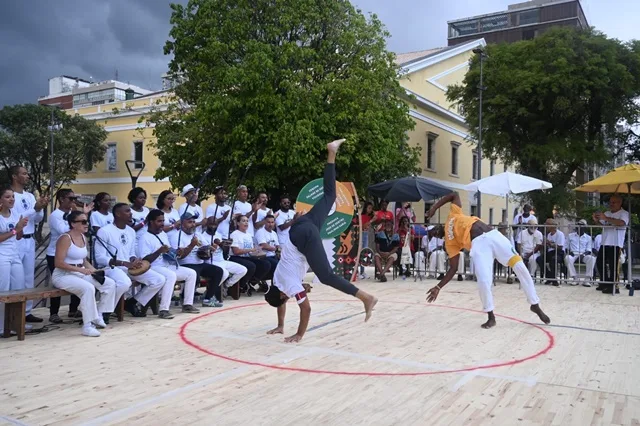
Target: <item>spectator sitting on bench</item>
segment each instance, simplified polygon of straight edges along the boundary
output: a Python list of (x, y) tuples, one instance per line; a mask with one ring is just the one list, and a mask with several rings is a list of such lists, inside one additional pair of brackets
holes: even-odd
[[(85, 213), (78, 211), (73, 211), (68, 216), (69, 231), (61, 235), (56, 243), (55, 268), (52, 277), (53, 286), (76, 295), (80, 298), (79, 308), (82, 313), (83, 323), (82, 334), (91, 337), (97, 337), (101, 334), (96, 328), (107, 328), (103, 318), (103, 314), (108, 314), (114, 311), (115, 306), (114, 299), (116, 288), (115, 282), (103, 274), (99, 276), (96, 270), (87, 259), (88, 252), (86, 240), (84, 234), (88, 232), (89, 224)], [(96, 305), (95, 294), (96, 289), (101, 293), (100, 302)]]
[(398, 234), (393, 233), (393, 221), (386, 221), (384, 224), (384, 231), (378, 232), (375, 239), (376, 243), (375, 263), (379, 278), (381, 282), (386, 282), (387, 280), (385, 275), (389, 270), (393, 264), (398, 258), (397, 252), (400, 247), (400, 240)]

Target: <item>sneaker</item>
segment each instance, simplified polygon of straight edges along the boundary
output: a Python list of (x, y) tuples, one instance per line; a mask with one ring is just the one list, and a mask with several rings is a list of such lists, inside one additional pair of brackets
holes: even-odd
[(100, 329), (102, 329), (106, 328), (106, 324), (103, 319), (104, 318), (99, 318), (92, 321), (91, 322), (94, 326)]
[(223, 303), (219, 302), (215, 297), (211, 299), (204, 299), (202, 302), (202, 306), (205, 307), (223, 307)]
[(190, 313), (195, 314), (200, 313), (200, 311), (192, 305), (183, 305), (182, 309), (182, 313)]
[(587, 287), (592, 287), (592, 285), (590, 281), (584, 281), (582, 284), (582, 286)]
[(43, 322), (43, 319), (35, 316), (31, 314), (30, 314), (26, 316), (26, 322), (33, 323), (38, 323)]
[(92, 322), (88, 324), (83, 326), (82, 331), (82, 335), (89, 337), (98, 337), (102, 334), (93, 326)]
[(167, 310), (161, 310), (158, 314), (158, 318), (163, 319), (172, 319), (175, 317)]
[(59, 316), (58, 314), (54, 314), (49, 316), (49, 322), (55, 324), (59, 324), (63, 322), (63, 321)]

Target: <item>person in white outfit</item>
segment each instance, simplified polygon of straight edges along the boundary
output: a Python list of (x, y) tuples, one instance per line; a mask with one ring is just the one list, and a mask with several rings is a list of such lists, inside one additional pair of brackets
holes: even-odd
[(136, 238), (139, 239), (142, 234), (146, 231), (146, 218), (149, 213), (149, 209), (145, 206), (147, 199), (147, 193), (142, 187), (136, 187), (131, 190), (128, 195), (128, 199), (131, 204), (132, 214), (132, 221), (130, 225), (136, 232)]
[[(21, 166), (14, 166), (9, 169), (11, 181), (11, 187), (14, 192), (15, 202), (13, 210), (23, 217), (28, 219), (28, 223), (23, 230), (23, 237), (18, 240), (18, 252), (23, 267), (25, 288), (29, 289), (34, 287), (35, 262), (36, 252), (36, 245), (35, 236), (36, 228), (43, 219), (44, 215), (44, 209), (50, 201), (48, 196), (41, 197), (36, 201), (34, 195), (24, 190), (28, 184), (30, 179), (27, 169)], [(38, 323), (44, 320), (35, 316), (31, 313), (33, 305), (33, 300), (26, 301), (26, 322), (34, 323)]]
[(429, 233), (430, 238), (428, 244), (427, 250), (428, 262), (428, 276), (435, 278), (442, 279), (445, 269), (446, 254), (444, 250), (444, 239), (436, 237), (433, 228)]
[[(211, 257), (204, 262), (212, 264), (221, 268), (227, 273), (228, 278), (224, 277), (222, 281), (224, 288), (231, 288), (243, 278), (248, 273), (248, 269), (241, 264), (225, 260), (222, 247), (225, 240), (222, 234), (218, 231), (219, 227), (218, 223), (221, 219), (214, 215), (208, 217), (206, 230), (201, 236), (204, 244), (211, 247)], [(230, 246), (230, 240), (226, 240)], [(228, 230), (228, 226), (224, 229)]]
[(295, 210), (291, 209), (291, 202), (289, 196), (283, 195), (280, 200), (280, 210), (275, 213), (276, 225), (276, 230), (280, 244), (283, 245), (287, 242), (289, 242), (289, 234), (290, 228), (294, 222), (300, 215), (295, 212)]
[(102, 227), (113, 223), (114, 219), (111, 209), (111, 198), (109, 194), (105, 192), (100, 192), (95, 197), (93, 202), (94, 208), (89, 217), (92, 232), (97, 232)]
[(529, 225), (524, 231), (519, 233), (517, 242), (518, 250), (522, 257), (524, 262), (528, 265), (529, 272), (532, 277), (535, 277), (538, 266), (537, 260), (543, 248), (543, 234), (534, 226), (538, 224), (536, 218), (527, 223)]
[[(83, 326), (81, 334), (91, 337), (99, 337), (100, 333), (96, 328), (107, 328), (102, 315), (108, 315), (115, 310), (114, 296), (116, 289), (115, 281), (103, 274), (101, 278), (97, 271), (87, 259), (88, 253), (86, 240), (84, 234), (89, 230), (89, 222), (85, 213), (78, 211), (73, 211), (68, 216), (69, 231), (59, 237), (56, 245), (55, 262), (55, 269), (52, 275), (52, 282), (54, 287), (65, 290), (81, 298), (79, 308), (82, 313)], [(100, 301), (96, 304), (95, 295), (97, 289), (100, 294)]]
[(577, 274), (575, 267), (576, 260), (586, 265), (586, 272), (587, 280), (582, 284), (589, 288), (593, 279), (596, 257), (592, 255), (593, 243), (591, 236), (586, 233), (586, 229), (587, 224), (586, 220), (582, 219), (577, 222), (576, 231), (568, 234), (568, 246), (569, 252), (565, 258), (565, 263), (568, 269), (570, 284), (574, 285), (578, 285)]
[(186, 202), (181, 205), (178, 209), (178, 212), (181, 218), (185, 213), (185, 211), (191, 214), (191, 216), (196, 222), (196, 227), (204, 226), (206, 219), (203, 210), (201, 206), (197, 204), (198, 198), (198, 192), (194, 186), (190, 184), (184, 186), (180, 194), (185, 198)]
[[(28, 222), (28, 218), (24, 218), (18, 214), (14, 208), (15, 200), (14, 193), (10, 188), (6, 188), (0, 191), (0, 292), (4, 292), (14, 290), (21, 290), (25, 288), (24, 273), (18, 249), (18, 241), (23, 238), (24, 233), (24, 229)], [(4, 329), (4, 304), (0, 302), (0, 334)]]
[[(104, 273), (116, 283), (117, 290), (114, 297), (116, 304), (122, 295), (126, 293), (132, 284), (132, 278), (128, 273), (128, 269), (136, 269), (142, 267), (142, 260), (137, 258), (135, 250), (136, 246), (136, 232), (128, 225), (132, 220), (132, 212), (130, 206), (124, 203), (117, 203), (113, 208), (114, 223), (103, 227), (97, 232), (94, 244), (95, 260), (98, 267), (102, 268), (111, 267)], [(149, 270), (133, 278), (136, 282), (145, 286), (133, 296), (125, 301), (125, 310), (135, 317), (145, 317), (145, 313), (139, 309), (138, 305), (147, 306), (149, 302), (165, 284), (165, 277), (155, 271)]]
[(162, 289), (158, 317), (162, 319), (171, 319), (175, 317), (170, 313), (171, 301), (176, 281), (184, 281), (184, 299), (182, 309), (182, 313), (200, 313), (193, 305), (197, 274), (194, 270), (178, 265), (176, 252), (171, 250), (170, 243), (166, 235), (162, 230), (164, 226), (164, 213), (160, 210), (154, 209), (149, 214), (146, 221), (147, 225), (147, 231), (139, 237), (137, 249), (137, 257), (146, 260), (151, 263), (151, 269), (165, 277), (165, 283)]

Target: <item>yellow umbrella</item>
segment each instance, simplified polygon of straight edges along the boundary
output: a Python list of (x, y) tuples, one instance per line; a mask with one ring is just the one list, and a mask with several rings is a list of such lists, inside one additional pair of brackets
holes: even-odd
[(640, 194), (640, 165), (636, 164), (626, 164), (626, 165), (616, 168), (605, 175), (597, 178), (578, 187), (576, 191), (586, 192), (615, 193)]

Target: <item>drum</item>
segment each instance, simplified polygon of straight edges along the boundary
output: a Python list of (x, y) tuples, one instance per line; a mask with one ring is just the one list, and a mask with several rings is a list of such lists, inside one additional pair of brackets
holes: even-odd
[(132, 269), (134, 268), (128, 270), (129, 275), (133, 276), (137, 276), (141, 275), (146, 272), (150, 269), (151, 265), (148, 261), (144, 260), (142, 260), (142, 266), (136, 269)]
[(373, 262), (374, 253), (373, 252), (370, 248), (363, 248), (360, 253), (360, 256), (359, 260), (360, 265), (365, 267), (370, 266)]
[(206, 260), (210, 260), (211, 258), (211, 246), (202, 246), (204, 247), (200, 247), (197, 251), (196, 254), (199, 259)]

